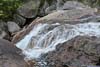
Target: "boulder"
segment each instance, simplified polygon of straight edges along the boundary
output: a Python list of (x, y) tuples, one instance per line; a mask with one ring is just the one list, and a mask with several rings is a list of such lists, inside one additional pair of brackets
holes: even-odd
[(60, 44), (57, 46), (55, 51), (52, 51), (42, 56), (42, 62), (44, 59), (44, 62), (47, 62), (47, 66), (50, 67), (85, 67), (83, 66), (87, 67), (90, 66), (88, 67), (94, 66), (98, 66), (96, 65), (100, 64), (100, 60), (99, 62), (100, 58), (100, 38), (98, 38), (94, 36), (90, 37), (86, 36), (78, 36), (64, 43)]
[(22, 16), (26, 18), (32, 18), (36, 17), (37, 13), (38, 13), (38, 9), (40, 2), (40, 0), (32, 0), (28, 2), (23, 5), (17, 9), (18, 13)]
[(8, 30), (10, 33), (14, 33), (20, 30), (20, 28), (15, 22), (9, 21), (7, 22)]
[(24, 57), (20, 55), (21, 51), (20, 49), (19, 49), (10, 42), (6, 40), (2, 39), (0, 39), (0, 67), (28, 67), (27, 63), (24, 61)]

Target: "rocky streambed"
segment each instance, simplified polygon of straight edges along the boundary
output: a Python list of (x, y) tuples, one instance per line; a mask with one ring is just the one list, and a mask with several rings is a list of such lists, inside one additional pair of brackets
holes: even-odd
[[(14, 35), (12, 39), (11, 37), (12, 43), (4, 40), (0, 40), (0, 57), (6, 57), (6, 60), (3, 59), (1, 60), (0, 61), (1, 67), (93, 67), (100, 66), (100, 15), (98, 11), (98, 9), (90, 7), (75, 1), (69, 1), (64, 4), (64, 6), (60, 7), (48, 12), (46, 9), (45, 13), (46, 11), (48, 15), (44, 16), (45, 17), (38, 18), (32, 22), (27, 26), (23, 27), (22, 29), (12, 22), (9, 22), (7, 23), (8, 29), (12, 35)], [(28, 15), (28, 16), (24, 16), (30, 18), (29, 15), (25, 13), (21, 14), (24, 15)], [(19, 12), (23, 11), (22, 10), (21, 11), (22, 6)], [(31, 12), (30, 12), (30, 13), (34, 14)], [(11, 24), (13, 26), (11, 27)], [(13, 27), (15, 28), (12, 29), (12, 28)], [(17, 33), (14, 32), (18, 31), (17, 32)], [(3, 60), (4, 60), (4, 62), (3, 64)], [(72, 6), (69, 5), (71, 4)], [(48, 9), (50, 9), (49, 7)], [(12, 48), (11, 46), (12, 44)], [(32, 18), (32, 15), (31, 16)], [(14, 61), (11, 61), (12, 60)]]
[(96, 9), (94, 8), (87, 7), (79, 9), (75, 8), (67, 10), (58, 10), (55, 12), (48, 14), (48, 15), (41, 18), (37, 19), (30, 24), (27, 28), (17, 33), (14, 37), (12, 41), (15, 43), (16, 47), (20, 48), (22, 50), (22, 54), (26, 55), (25, 56), (24, 60), (29, 61), (36, 61), (36, 64), (32, 66), (45, 67), (85, 67), (99, 66), (100, 62), (100, 55), (99, 49), (100, 51), (99, 45), (100, 33), (100, 29), (99, 14), (98, 14)]

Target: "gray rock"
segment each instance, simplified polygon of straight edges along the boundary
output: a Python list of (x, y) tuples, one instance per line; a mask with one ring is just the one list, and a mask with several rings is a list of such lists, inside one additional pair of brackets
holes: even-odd
[(19, 14), (26, 18), (32, 18), (36, 16), (37, 14), (38, 9), (40, 2), (40, 0), (33, 0), (31, 1), (30, 1), (26, 3), (22, 6), (17, 9)]
[(2, 39), (0, 39), (0, 67), (28, 67), (26, 62), (24, 61), (24, 57), (20, 55), (21, 51), (20, 49), (19, 49), (15, 46), (13, 46), (15, 45), (10, 42), (6, 40)]
[(39, 11), (38, 15), (40, 16), (44, 16), (50, 13), (54, 10), (56, 10), (56, 2), (58, 1), (54, 0), (41, 0), (40, 6), (39, 7)]
[(86, 8), (90, 8), (90, 7), (81, 3), (77, 1), (69, 1), (59, 0), (55, 0), (57, 1), (52, 1), (51, 5), (48, 6), (45, 10), (45, 14), (48, 14), (54, 11), (59, 10), (66, 10), (71, 9), (69, 10), (74, 9), (79, 9)]
[(75, 1), (69, 1), (65, 2), (63, 6), (60, 8), (65, 10), (68, 9), (79, 9), (86, 8), (90, 8), (90, 7), (79, 2)]
[[(44, 8), (45, 14), (48, 14), (53, 12), (57, 10), (65, 10), (78, 9), (87, 8), (91, 8), (87, 5), (84, 5), (83, 3), (76, 1), (70, 1), (64, 0), (66, 1), (62, 0), (51, 0), (49, 5), (46, 5), (45, 4), (45, 3), (48, 4), (49, 1), (46, 1), (44, 4), (45, 6), (45, 10)], [(42, 8), (43, 8), (43, 7), (42, 6)], [(41, 10), (40, 9), (40, 11), (41, 11)]]
[(25, 18), (17, 14), (15, 15), (14, 16), (14, 20), (13, 21), (17, 23), (19, 26), (23, 26), (25, 24), (26, 20)]
[(7, 31), (7, 26), (6, 22), (5, 22), (1, 20), (0, 21), (0, 28), (3, 30)]
[(51, 5), (51, 6), (46, 8), (45, 10), (45, 14), (49, 14), (55, 11), (56, 9), (56, 5)]
[(7, 21), (7, 24), (9, 32), (13, 33), (19, 31), (20, 29), (20, 27), (14, 22), (9, 21), (8, 23)]
[(60, 10), (64, 4), (67, 0), (66, 1), (62, 0), (57, 0), (56, 6), (57, 10)]
[(6, 37), (7, 33), (1, 29), (0, 30), (0, 38), (2, 38)]
[(95, 15), (93, 14), (97, 11), (93, 8), (85, 8), (83, 9), (79, 9), (65, 10), (59, 10), (50, 14), (48, 14), (48, 15), (43, 17), (38, 20), (39, 22), (48, 23), (50, 22), (48, 21), (82, 21), (83, 19), (88, 17), (89, 16)]
[(46, 14), (45, 11), (48, 6), (49, 8), (49, 5), (47, 1), (42, 2), (44, 3), (40, 3), (43, 5), (39, 7), (39, 11), (38, 15), (40, 16), (44, 16)]
[[(49, 14), (55, 11), (56, 9), (56, 5), (57, 1), (56, 0), (52, 0), (52, 1), (49, 5), (45, 10), (45, 14)], [(48, 0), (48, 2), (49, 2), (49, 1)]]
[(4, 21), (0, 20), (0, 38), (5, 38), (6, 40), (7, 36), (9, 36), (8, 33), (7, 25)]

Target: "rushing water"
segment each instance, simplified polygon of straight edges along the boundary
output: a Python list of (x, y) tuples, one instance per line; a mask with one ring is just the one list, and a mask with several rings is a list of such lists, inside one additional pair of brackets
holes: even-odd
[(21, 41), (16, 44), (17, 47), (23, 50), (23, 54), (27, 57), (25, 58), (29, 60), (31, 59), (34, 59), (39, 58), (41, 54), (46, 53), (50, 51), (55, 50), (55, 48), (59, 43), (63, 43), (75, 37), (80, 35), (81, 36), (87, 35), (88, 36), (98, 36), (99, 38), (100, 34), (100, 23), (98, 22), (90, 22), (88, 23), (82, 23), (73, 25), (69, 24), (62, 24), (58, 23), (54, 24), (42, 24), (34, 25), (36, 26), (32, 29), (34, 30), (31, 30), (29, 34), (24, 37)]

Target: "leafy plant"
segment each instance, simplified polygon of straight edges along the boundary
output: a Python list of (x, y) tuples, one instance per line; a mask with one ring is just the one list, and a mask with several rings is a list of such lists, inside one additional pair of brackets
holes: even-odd
[(0, 19), (5, 20), (3, 21), (11, 20), (12, 19), (14, 14), (16, 13), (16, 9), (20, 6), (22, 5), (22, 1), (20, 0), (0, 0)]

